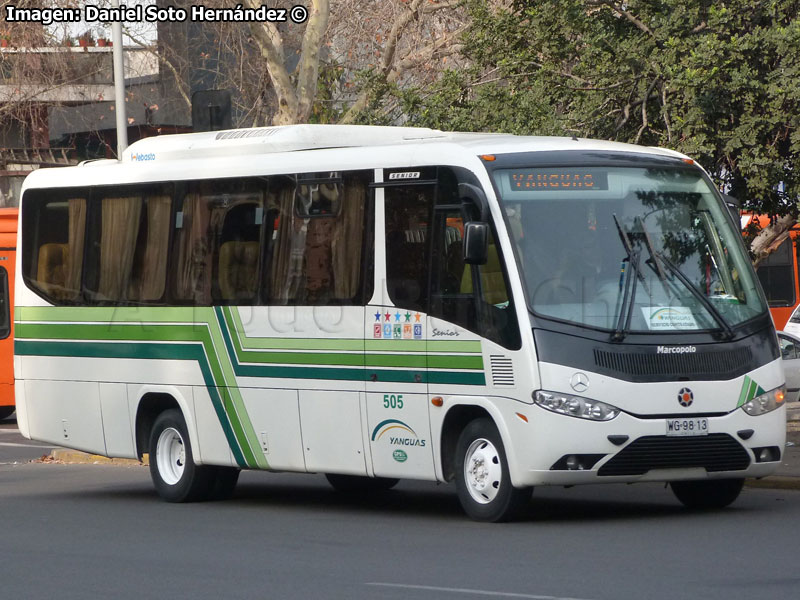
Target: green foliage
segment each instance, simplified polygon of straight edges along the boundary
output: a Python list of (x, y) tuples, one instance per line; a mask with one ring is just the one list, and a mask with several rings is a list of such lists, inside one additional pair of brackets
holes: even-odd
[(800, 193), (800, 0), (728, 0), (724, 2), (672, 0), (517, 0), (511, 9), (497, 9), (485, 0), (468, 0), (472, 23), (463, 40), (470, 68), (445, 73), (435, 89), (397, 91), (410, 123), (447, 129), (501, 131), (523, 134), (574, 135), (674, 148), (695, 158), (733, 195), (745, 200), (745, 207), (774, 215), (792, 209)]

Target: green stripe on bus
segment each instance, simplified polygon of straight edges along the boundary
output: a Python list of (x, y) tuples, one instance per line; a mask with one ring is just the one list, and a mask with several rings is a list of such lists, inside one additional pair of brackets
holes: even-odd
[[(205, 350), (214, 385), (218, 387), (227, 387), (236, 388), (236, 382), (232, 367), (221, 359), (216, 347), (223, 346), (220, 334), (214, 334), (215, 327), (210, 323), (203, 324), (167, 325), (70, 323), (49, 324), (33, 323), (18, 323), (16, 330), (17, 339), (33, 338), (44, 339), (72, 340), (76, 343), (86, 343), (79, 340), (119, 342), (147, 342), (151, 341), (200, 342)], [(267, 464), (259, 445), (242, 400), (238, 393), (234, 393), (230, 399), (234, 410), (225, 412), (249, 465), (267, 468)], [(145, 354), (141, 358), (162, 358)]]
[(466, 340), (461, 342), (438, 340), (391, 340), (365, 339), (365, 349), (375, 351), (418, 352), (422, 353), (433, 352), (474, 353), (481, 353), (481, 342), (478, 340)]
[(197, 361), (211, 398), (212, 403), (237, 464), (241, 467), (248, 466), (227, 416), (223, 398), (219, 396), (204, 349), (200, 344), (169, 344), (152, 342), (144, 344), (130, 344), (99, 342), (74, 342), (26, 341), (17, 339), (14, 343), (15, 355), (26, 356), (72, 357), (104, 358), (193, 360)]

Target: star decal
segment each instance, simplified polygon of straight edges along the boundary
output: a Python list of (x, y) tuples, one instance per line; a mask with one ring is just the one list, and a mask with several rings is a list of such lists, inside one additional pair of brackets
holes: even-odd
[(385, 321), (390, 321), (391, 319), (391, 314), (388, 312), (384, 313)]
[(381, 313), (380, 312), (376, 312), (374, 316), (375, 316), (376, 320), (376, 321), (380, 321), (381, 315)]
[(394, 316), (395, 316), (395, 322), (399, 322), (401, 317), (401, 315), (398, 311)]
[(412, 315), (408, 312), (404, 315), (405, 317), (405, 322), (410, 322), (411, 317)]
[(420, 322), (421, 315), (419, 313), (415, 313), (415, 322)]

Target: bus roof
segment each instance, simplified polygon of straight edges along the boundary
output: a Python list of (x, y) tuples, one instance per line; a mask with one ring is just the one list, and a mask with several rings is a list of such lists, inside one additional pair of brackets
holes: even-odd
[[(255, 169), (286, 169), (290, 172), (329, 170), (315, 167), (302, 152), (320, 152), (320, 163), (341, 165), (330, 170), (387, 166), (421, 164), (459, 164), (476, 160), (479, 155), (530, 152), (555, 152), (566, 151), (635, 153), (674, 159), (687, 158), (675, 151), (613, 142), (564, 137), (522, 136), (507, 134), (448, 132), (425, 128), (351, 125), (295, 125), (156, 136), (137, 141), (126, 149), (121, 162), (112, 159), (88, 161), (76, 167), (36, 170), (26, 181), (27, 186), (85, 185), (86, 168), (95, 173), (113, 171), (92, 180), (155, 180), (168, 174), (171, 180), (209, 172), (204, 159), (219, 159), (223, 168), (232, 176)], [(269, 162), (253, 162), (261, 155), (271, 157)], [(364, 148), (372, 149), (367, 155), (357, 152)]]
[(454, 143), (474, 150), (475, 154), (528, 151), (587, 150), (612, 150), (678, 156), (673, 151), (611, 142), (563, 137), (521, 136), (507, 134), (448, 132), (425, 128), (380, 126), (306, 124), (171, 135), (145, 138), (131, 145), (123, 157), (123, 162), (144, 162), (152, 160), (175, 159), (203, 156), (228, 156), (243, 153), (266, 154), (307, 150), (402, 145), (425, 143)]

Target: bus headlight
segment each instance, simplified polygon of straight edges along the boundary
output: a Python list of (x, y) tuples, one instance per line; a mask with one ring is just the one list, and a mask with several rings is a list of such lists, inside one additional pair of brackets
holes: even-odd
[(773, 411), (784, 404), (786, 390), (784, 385), (760, 395), (745, 403), (742, 408), (748, 415), (757, 416)]
[(619, 409), (603, 402), (577, 396), (541, 390), (536, 390), (532, 396), (535, 404), (550, 411), (569, 416), (597, 421), (608, 421), (616, 417), (620, 413)]

